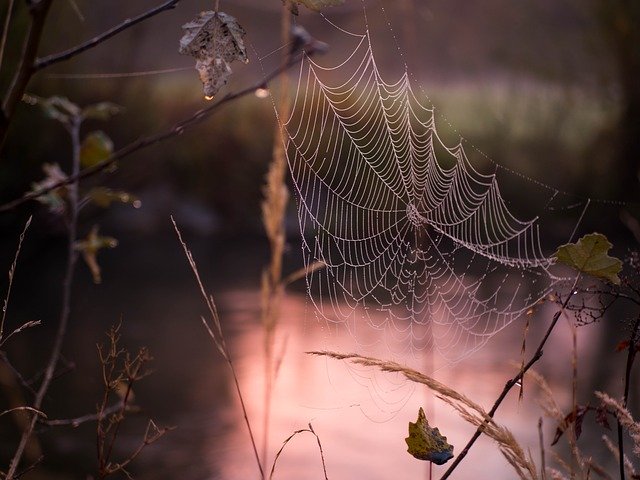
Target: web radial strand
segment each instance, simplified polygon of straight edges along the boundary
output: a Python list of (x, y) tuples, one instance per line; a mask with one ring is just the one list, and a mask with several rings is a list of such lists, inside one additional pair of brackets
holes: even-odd
[(381, 329), (392, 352), (402, 354), (435, 347), (446, 360), (454, 362), (470, 354), (546, 295), (559, 279), (548, 272), (552, 262), (543, 254), (537, 218), (522, 220), (511, 212), (501, 193), (495, 173), (482, 173), (473, 166), (461, 145), (447, 147), (438, 134), (432, 109), (422, 104), (415, 94), (405, 73), (396, 83), (385, 83), (376, 64), (367, 35), (340, 66), (327, 68), (307, 58), (301, 66), (294, 110), (285, 124), (288, 161), (296, 194), (305, 263), (324, 262), (327, 268), (313, 269), (307, 278), (308, 291), (319, 315), (328, 323), (345, 326), (356, 337), (366, 329)]

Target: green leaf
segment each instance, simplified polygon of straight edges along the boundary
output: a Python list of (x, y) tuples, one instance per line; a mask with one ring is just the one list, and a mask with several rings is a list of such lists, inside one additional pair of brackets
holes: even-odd
[(185, 32), (180, 41), (179, 53), (193, 56), (196, 60), (196, 68), (203, 84), (205, 97), (210, 100), (227, 82), (228, 78), (232, 73), (230, 63), (237, 59), (247, 64), (246, 49), (243, 40), (245, 32), (234, 17), (223, 12), (204, 11), (200, 13), (198, 17), (182, 27)]
[(140, 200), (135, 196), (123, 191), (114, 191), (105, 187), (97, 187), (91, 189), (88, 194), (89, 198), (97, 205), (103, 208), (107, 208), (114, 202), (128, 203), (132, 204), (135, 208), (139, 208), (141, 204)]
[(426, 418), (423, 408), (420, 407), (416, 423), (409, 422), (409, 437), (405, 438), (408, 448), (408, 452), (416, 458), (421, 460), (430, 461), (438, 465), (442, 465), (453, 457), (453, 446), (447, 443), (447, 438), (441, 435), (438, 428), (431, 428)]
[(106, 248), (114, 248), (118, 245), (118, 241), (114, 238), (110, 237), (105, 237), (98, 235), (99, 227), (94, 225), (87, 237), (83, 240), (75, 242), (74, 246), (75, 250), (81, 252), (84, 259), (92, 274), (93, 279), (96, 284), (101, 283), (101, 270), (97, 261), (97, 254), (99, 250)]
[(80, 162), (83, 167), (89, 167), (101, 162), (110, 157), (113, 151), (113, 141), (102, 131), (94, 131), (86, 136), (82, 143), (80, 153)]
[(609, 256), (608, 253), (612, 246), (605, 235), (597, 233), (591, 233), (583, 237), (575, 243), (571, 243), (560, 246), (554, 256), (559, 262), (569, 266), (583, 273), (602, 279), (606, 280), (616, 285), (620, 285), (620, 279), (618, 275), (622, 269), (622, 262), (617, 258)]
[(81, 115), (81, 109), (75, 104), (65, 97), (58, 96), (54, 96), (47, 98), (43, 98), (35, 95), (25, 94), (23, 97), (23, 101), (31, 105), (37, 105), (41, 107), (45, 115), (50, 118), (58, 121), (62, 123), (68, 124), (70, 119)]
[(113, 116), (123, 111), (123, 107), (110, 102), (101, 102), (96, 104), (90, 105), (86, 107), (82, 110), (82, 116), (86, 119), (108, 120)]

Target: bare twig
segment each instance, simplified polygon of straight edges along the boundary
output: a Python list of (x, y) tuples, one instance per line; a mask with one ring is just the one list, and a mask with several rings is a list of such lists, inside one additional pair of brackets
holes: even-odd
[(28, 83), (34, 72), (33, 63), (36, 57), (39, 44), (47, 15), (53, 0), (41, 0), (38, 2), (29, 2), (29, 6), (31, 17), (31, 21), (25, 39), (19, 64), (15, 73), (12, 79), (11, 85), (2, 103), (2, 108), (0, 111), (0, 151), (7, 136), (9, 124), (18, 103), (21, 99)]
[(174, 9), (180, 0), (170, 0), (145, 12), (136, 17), (128, 19), (88, 41), (64, 51), (41, 58), (36, 59), (34, 63), (34, 70), (38, 71), (51, 65), (71, 58), (102, 43), (112, 37), (125, 30), (158, 14), (168, 10)]
[[(172, 127), (162, 132), (140, 138), (119, 150), (105, 160), (83, 170), (77, 174), (38, 190), (26, 193), (21, 197), (0, 206), (0, 212), (5, 212), (58, 188), (94, 175), (107, 169), (119, 160), (139, 150), (154, 144), (179, 135), (183, 133), (185, 129), (193, 126), (201, 122), (217, 111), (223, 106), (239, 98), (246, 96), (266, 87), (269, 82), (302, 60), (304, 53), (299, 53), (291, 58), (287, 63), (275, 69), (260, 82), (234, 93), (229, 93), (218, 101), (206, 108), (199, 110), (189, 117), (177, 123)], [(319, 51), (311, 47), (306, 51), (306, 55), (310, 56)]]
[[(560, 317), (566, 309), (572, 297), (581, 275), (577, 275), (569, 294), (558, 311), (553, 315), (553, 319), (542, 339), (538, 345), (538, 347), (529, 361), (518, 373), (518, 374), (506, 383), (500, 394), (489, 411), (488, 416), (493, 417), (511, 389), (520, 381), (525, 373), (542, 357), (543, 349), (547, 342)], [(440, 479), (444, 480), (450, 476), (451, 474), (467, 455), (472, 446), (481, 435), (484, 427), (480, 425), (471, 438)]]
[[(39, 410), (50, 386), (61, 355), (62, 345), (66, 332), (70, 312), (71, 290), (74, 275), (77, 256), (74, 246), (77, 233), (78, 207), (78, 181), (76, 180), (68, 187), (69, 212), (68, 247), (66, 270), (63, 285), (62, 304), (58, 327), (53, 346), (44, 374), (43, 379), (37, 393), (32, 407)], [(9, 480), (13, 479), (29, 439), (33, 432), (37, 419), (35, 415), (22, 434), (20, 441), (12, 459), (5, 478)], [(80, 169), (80, 118), (73, 118), (68, 127), (72, 142), (73, 153), (72, 160), (72, 175), (77, 176)]]
[(3, 343), (3, 335), (7, 309), (16, 269), (18, 259), (24, 239), (26, 233), (31, 223), (32, 217), (30, 216), (27, 221), (23, 230), (19, 238), (18, 244), (15, 255), (8, 274), (9, 282), (6, 295), (3, 303), (2, 314), (0, 321), (0, 347)]
[(538, 421), (539, 446), (540, 450), (541, 464), (540, 468), (541, 472), (541, 480), (546, 480), (547, 477), (546, 472), (545, 448), (544, 444), (543, 427), (543, 420), (541, 416)]
[(175, 220), (171, 217), (174, 228), (193, 272), (202, 295), (211, 315), (211, 320), (214, 324), (215, 332), (203, 316), (201, 318), (206, 329), (213, 341), (230, 368), (241, 407), (258, 467), (260, 472), (260, 478), (265, 479), (264, 469), (259, 454), (243, 397), (233, 362), (222, 332), (220, 319), (212, 296), (207, 295), (192, 254), (183, 238)]
[(19, 411), (28, 411), (40, 416), (44, 418), (47, 418), (46, 414), (43, 412), (37, 409), (27, 406), (19, 406), (21, 407), (16, 407), (9, 409), (0, 412), (0, 416), (2, 416), (9, 413)]
[[(578, 274), (567, 296), (560, 309), (554, 315), (552, 321), (529, 362), (520, 370), (518, 374), (508, 381), (506, 383), (501, 393), (496, 400), (488, 413), (488, 417), (493, 417), (511, 389), (521, 380), (523, 376), (543, 355), (543, 349), (548, 339), (555, 327), (560, 317), (566, 309), (572, 296), (580, 276)], [(466, 456), (473, 445), (483, 432), (483, 425), (479, 426), (474, 434), (440, 479), (444, 480), (450, 476), (455, 469)]]
[(2, 36), (2, 38), (0, 41), (0, 69), (1, 69), (3, 61), (4, 52), (8, 35), (9, 28), (10, 24), (10, 20), (12, 15), (14, 0), (9, 0)]
[[(634, 323), (629, 340), (628, 350), (625, 371), (625, 377), (623, 397), (622, 402), (622, 406), (626, 409), (630, 385), (631, 373), (637, 350), (637, 344), (639, 340), (638, 335), (640, 327), (640, 315), (638, 315)], [(623, 426), (618, 415), (617, 417), (617, 434), (619, 457), (619, 471), (621, 480), (625, 480)]]
[(3, 341), (0, 341), (0, 347), (2, 347), (9, 339), (15, 335), (20, 333), (25, 330), (29, 328), (35, 327), (41, 325), (41, 321), (37, 320), (35, 321), (30, 321), (26, 322), (12, 331)]
[[(40, 422), (48, 426), (70, 426), (74, 428), (79, 426), (84, 423), (96, 421), (100, 418), (100, 414), (96, 413), (93, 413), (74, 418), (68, 419), (63, 419), (45, 420)], [(102, 415), (110, 415), (120, 410), (122, 406), (122, 402), (119, 402), (105, 409), (102, 413)]]
[(325, 461), (324, 454), (320, 439), (312, 427), (310, 422), (307, 429), (301, 429), (294, 432), (283, 442), (283, 444), (277, 453), (274, 459), (269, 477), (269, 480), (273, 478), (274, 473), (277, 462), (280, 456), (288, 442), (293, 439), (297, 435), (303, 433), (308, 432), (314, 435), (316, 439), (318, 445), (321, 458), (324, 476), (325, 480), (328, 480)]

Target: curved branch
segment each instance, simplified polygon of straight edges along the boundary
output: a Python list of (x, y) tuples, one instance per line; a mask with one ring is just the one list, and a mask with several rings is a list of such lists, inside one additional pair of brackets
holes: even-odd
[(34, 72), (38, 71), (51, 65), (59, 62), (67, 60), (96, 46), (123, 31), (164, 11), (172, 9), (176, 7), (180, 0), (170, 0), (132, 19), (128, 19), (90, 40), (64, 51), (41, 58), (36, 59), (33, 66)]
[(107, 169), (117, 161), (139, 150), (183, 133), (185, 129), (201, 122), (214, 113), (227, 103), (255, 92), (266, 87), (270, 81), (301, 61), (304, 55), (311, 56), (319, 51), (323, 51), (321, 47), (316, 48), (312, 45), (308, 51), (296, 54), (287, 62), (274, 70), (260, 82), (237, 92), (228, 94), (212, 105), (196, 112), (191, 116), (177, 123), (172, 127), (162, 132), (140, 138), (117, 151), (107, 159), (83, 170), (76, 175), (72, 175), (63, 180), (44, 188), (24, 194), (23, 196), (0, 206), (0, 213), (9, 211), (48, 192), (94, 175)]

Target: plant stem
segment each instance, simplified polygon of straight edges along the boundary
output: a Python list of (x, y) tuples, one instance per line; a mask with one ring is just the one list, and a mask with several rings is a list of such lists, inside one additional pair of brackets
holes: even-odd
[(19, 64), (11, 82), (11, 86), (3, 99), (2, 108), (0, 111), (0, 149), (1, 151), (6, 139), (10, 122), (16, 107), (23, 95), (27, 85), (32, 76), (35, 71), (33, 67), (45, 22), (52, 0), (42, 0), (30, 4), (31, 21), (25, 39)]
[[(258, 90), (266, 87), (269, 82), (302, 60), (303, 53), (294, 56), (285, 64), (275, 69), (260, 82), (234, 93), (227, 94), (217, 102), (196, 112), (189, 117), (177, 123), (172, 127), (162, 132), (142, 137), (119, 150), (105, 160), (90, 167), (85, 168), (80, 172), (45, 188), (26, 193), (21, 197), (0, 206), (0, 213), (9, 211), (27, 202), (56, 189), (94, 175), (107, 169), (119, 160), (139, 150), (154, 144), (182, 134), (185, 130), (201, 122), (217, 111), (223, 106), (235, 100), (253, 93)], [(308, 57), (318, 52), (312, 48), (304, 52)]]
[[(574, 290), (581, 275), (578, 275), (575, 280), (570, 292), (560, 308), (554, 315), (552, 321), (529, 362), (511, 379), (507, 381), (502, 391), (494, 403), (491, 409), (488, 413), (488, 417), (493, 417), (511, 389), (522, 379), (524, 375), (543, 355), (543, 349), (550, 335), (554, 329), (561, 315), (565, 311), (570, 300), (574, 294)], [(440, 479), (441, 480), (447, 479), (466, 456), (471, 448), (480, 436), (488, 422), (486, 421), (479, 426), (471, 438)]]
[(59, 53), (36, 59), (33, 66), (34, 72), (45, 68), (51, 65), (71, 58), (102, 43), (112, 37), (133, 26), (167, 10), (174, 9), (180, 0), (169, 0), (162, 4), (147, 11), (132, 19), (128, 19), (97, 36), (81, 44)]
[[(625, 379), (622, 406), (626, 408), (629, 394), (631, 373), (637, 351), (636, 349), (638, 341), (638, 333), (640, 326), (640, 315), (638, 315), (634, 323), (629, 340), (628, 352), (627, 356), (625, 372)], [(619, 465), (620, 479), (625, 480), (624, 451), (623, 428), (620, 421), (617, 419), (617, 433), (619, 457)]]
[[(75, 249), (75, 242), (77, 235), (78, 207), (78, 180), (69, 185), (68, 192), (68, 200), (69, 210), (67, 260), (65, 276), (63, 282), (62, 303), (58, 327), (53, 346), (44, 374), (42, 382), (38, 390), (32, 407), (37, 410), (41, 410), (41, 406), (52, 381), (61, 355), (63, 341), (65, 337), (70, 313), (71, 291), (77, 257)], [(12, 459), (8, 470), (5, 476), (5, 480), (12, 480), (15, 476), (19, 464), (25, 449), (34, 429), (37, 419), (37, 415), (33, 415), (27, 427), (23, 432), (17, 449)], [(77, 177), (80, 170), (80, 125), (82, 120), (78, 117), (74, 117), (68, 127), (71, 138), (73, 151), (71, 176)]]

